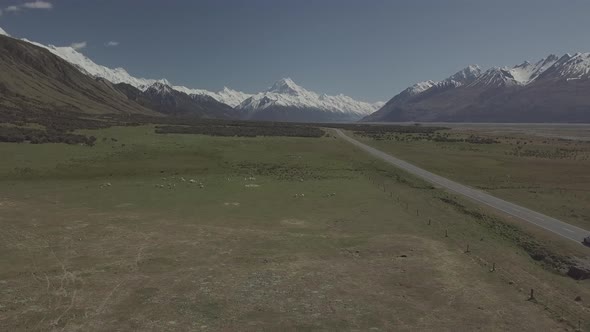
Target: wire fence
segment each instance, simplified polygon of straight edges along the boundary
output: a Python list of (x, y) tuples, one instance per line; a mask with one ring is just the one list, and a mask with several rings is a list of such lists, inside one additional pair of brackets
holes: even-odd
[(392, 199), (393, 203), (397, 204), (410, 214), (414, 214), (423, 220), (425, 227), (429, 227), (432, 233), (438, 234), (459, 249), (463, 250), (474, 262), (516, 289), (523, 294), (523, 300), (528, 300), (540, 305), (556, 319), (567, 324), (576, 331), (590, 330), (590, 316), (590, 310), (574, 301), (572, 297), (567, 295), (561, 290), (532, 274), (521, 266), (514, 264), (502, 264), (501, 260), (490, 253), (479, 249), (475, 242), (471, 243), (453, 233), (453, 225), (447, 222), (441, 221), (434, 216), (429, 216), (425, 211), (421, 211), (419, 206), (414, 206), (407, 200), (395, 192), (393, 183), (388, 183), (386, 178), (373, 175), (369, 175), (369, 180)]

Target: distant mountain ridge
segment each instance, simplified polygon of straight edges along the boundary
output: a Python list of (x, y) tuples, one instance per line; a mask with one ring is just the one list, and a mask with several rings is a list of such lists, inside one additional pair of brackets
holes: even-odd
[(196, 116), (202, 118), (231, 119), (235, 119), (239, 117), (237, 111), (227, 104), (222, 103), (211, 97), (206, 95), (199, 95), (195, 94), (191, 95), (175, 90), (167, 84), (160, 82), (156, 82), (143, 91), (133, 86), (126, 83), (115, 84), (115, 88), (123, 93), (130, 99), (145, 107), (166, 115), (188, 116)]
[[(143, 92), (157, 83), (163, 84), (178, 92), (184, 93), (194, 99), (198, 96), (208, 96), (220, 102), (228, 105), (246, 113), (239, 114), (235, 113), (240, 118), (269, 118), (261, 114), (268, 114), (274, 110), (282, 109), (277, 113), (271, 116), (276, 121), (289, 121), (290, 113), (297, 109), (301, 113), (294, 117), (301, 118), (301, 114), (315, 114), (322, 115), (313, 118), (321, 118), (325, 121), (355, 121), (381, 107), (383, 103), (369, 104), (343, 95), (331, 96), (324, 94), (317, 94), (299, 87), (289, 79), (283, 79), (275, 83), (290, 81), (299, 91), (277, 90), (272, 91), (268, 90), (257, 94), (251, 94), (231, 89), (226, 87), (222, 90), (217, 92), (174, 85), (165, 79), (154, 79), (138, 78), (131, 75), (123, 68), (110, 68), (97, 64), (77, 50), (71, 47), (59, 47), (51, 45), (45, 45), (24, 39), (27, 42), (46, 49), (74, 65), (83, 72), (93, 77), (103, 78), (115, 84), (128, 84)], [(264, 99), (266, 96), (273, 101), (274, 108), (266, 107), (255, 109), (262, 105), (257, 99)], [(303, 121), (314, 121), (311, 117), (303, 117)], [(285, 113), (285, 108), (290, 108), (290, 112)], [(247, 99), (252, 102), (244, 103)], [(323, 116), (321, 112), (326, 112)]]
[(567, 54), (560, 57), (552, 54), (534, 63), (527, 62), (511, 67), (496, 67), (483, 71), (477, 66), (470, 66), (440, 82), (428, 81), (417, 83), (395, 96), (376, 112), (366, 117), (362, 121), (374, 122), (385, 121), (423, 121), (476, 122), (590, 122), (590, 57), (590, 53), (577, 53), (573, 55)]
[(70, 112), (92, 114), (135, 114), (155, 116), (159, 114), (132, 101), (114, 87), (112, 83), (104, 79), (97, 79), (84, 74), (71, 64), (56, 56), (45, 49), (20, 40), (9, 37), (3, 32), (0, 36), (0, 111), (17, 112), (21, 114), (36, 112)]
[(275, 82), (268, 90), (251, 96), (235, 108), (241, 111), (244, 119), (261, 120), (310, 122), (355, 121), (375, 111), (382, 104), (373, 104), (357, 101), (347, 96), (342, 95), (332, 96), (324, 94), (319, 94), (305, 89), (297, 84), (290, 78), (285, 78)]
[[(386, 103), (366, 103), (341, 94), (334, 96), (309, 91), (288, 78), (281, 79), (261, 93), (250, 94), (226, 88), (216, 92), (173, 85), (165, 79), (158, 80), (133, 77), (123, 68), (113, 69), (99, 65), (71, 47), (48, 46), (26, 40), (15, 39), (0, 27), (3, 49), (0, 78), (1, 106), (18, 109), (52, 109), (91, 113), (125, 113), (191, 115), (209, 118), (312, 122), (393, 121), (505, 122), (590, 122), (590, 53), (566, 54), (562, 56), (550, 55), (535, 62), (526, 62), (510, 67), (495, 67), (484, 71), (478, 65), (471, 65), (441, 81), (423, 81), (409, 87), (392, 98)], [(59, 61), (47, 54), (55, 55)]]
[(138, 78), (131, 75), (123, 68), (110, 68), (97, 64), (73, 48), (68, 46), (64, 47), (59, 47), (51, 45), (45, 45), (24, 39), (22, 39), (37, 46), (45, 48), (54, 54), (71, 63), (87, 74), (94, 77), (100, 77), (108, 80), (115, 84), (124, 83), (128, 84), (142, 91), (144, 91), (157, 82), (170, 86), (176, 90), (190, 95), (194, 94), (210, 96), (221, 102), (229, 105), (233, 107), (250, 95), (245, 93), (227, 88), (218, 92), (213, 92), (201, 89), (192, 89), (182, 86), (174, 86), (166, 79), (154, 79)]

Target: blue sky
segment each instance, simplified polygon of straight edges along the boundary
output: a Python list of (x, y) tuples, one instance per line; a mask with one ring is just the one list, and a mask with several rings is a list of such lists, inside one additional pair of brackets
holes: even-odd
[[(86, 47), (80, 50), (101, 65), (125, 67), (132, 75), (153, 78), (167, 78), (174, 83), (196, 88), (217, 90), (225, 86), (248, 92), (260, 91), (282, 77), (290, 77), (300, 85), (320, 93), (336, 94), (341, 93), (366, 101), (386, 100), (413, 83), (429, 79), (441, 80), (471, 63), (485, 67), (518, 64), (525, 60), (536, 60), (552, 52), (559, 55), (567, 52), (590, 51), (590, 1), (580, 0), (448, 0), (315, 0), (160, 0), (55, 0), (39, 1), (0, 0), (0, 26), (12, 35), (59, 46), (86, 42)], [(118, 42), (117, 46), (105, 46), (110, 41)]]

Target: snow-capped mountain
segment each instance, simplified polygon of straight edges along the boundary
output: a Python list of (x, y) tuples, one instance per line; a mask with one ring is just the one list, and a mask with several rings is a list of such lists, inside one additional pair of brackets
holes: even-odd
[(409, 96), (413, 96), (421, 93), (431, 88), (437, 84), (438, 82), (430, 80), (426, 81), (425, 81), (417, 83), (408, 88), (400, 93)]
[(124, 68), (115, 68), (113, 69), (97, 64), (73, 48), (68, 46), (64, 47), (59, 47), (52, 45), (45, 45), (25, 39), (22, 39), (25, 41), (48, 50), (52, 53), (74, 65), (80, 70), (90, 76), (104, 78), (115, 84), (122, 83), (127, 83), (141, 90), (145, 90), (155, 82), (161, 82), (166, 84), (170, 83), (164, 79), (157, 80), (153, 79), (138, 78), (131, 76)]
[(515, 66), (511, 69), (509, 71), (512, 76), (517, 83), (521, 85), (526, 85), (530, 83), (534, 80), (541, 74), (556, 63), (559, 58), (555, 55), (552, 54), (545, 58), (540, 60), (534, 64), (529, 63), (531, 62), (526, 61), (520, 65)]
[(394, 97), (378, 111), (362, 120), (367, 121), (457, 121), (488, 122), (590, 122), (590, 96), (580, 91), (590, 91), (590, 53), (577, 53), (573, 55), (567, 54), (561, 57), (550, 55), (534, 63), (526, 61), (516, 66), (491, 68), (482, 73), (478, 66), (469, 66), (464, 70), (440, 82), (427, 81), (419, 83), (406, 89)]
[(209, 96), (213, 98), (230, 106), (235, 107), (243, 101), (253, 95), (235, 90), (226, 87), (222, 90), (217, 92), (212, 92), (207, 90), (197, 89), (193, 89), (182, 86), (173, 86), (173, 89), (190, 95), (200, 95)]
[[(116, 84), (123, 83), (128, 84), (142, 91), (144, 91), (154, 83), (159, 82), (167, 85), (178, 91), (189, 94), (208, 95), (221, 102), (234, 107), (252, 94), (245, 93), (227, 88), (225, 88), (217, 93), (202, 89), (193, 89), (182, 86), (173, 86), (167, 79), (156, 79), (138, 78), (131, 75), (123, 68), (110, 68), (96, 63), (74, 48), (67, 46), (62, 47), (51, 45), (46, 45), (25, 39), (21, 40), (46, 49), (77, 67), (80, 71), (94, 77), (104, 78), (111, 82)], [(10, 36), (6, 31), (0, 28), (0, 34)]]
[(481, 75), (477, 80), (472, 83), (472, 86), (477, 87), (500, 87), (525, 86), (536, 80), (541, 74), (551, 67), (558, 61), (558, 57), (554, 55), (549, 55), (549, 56), (540, 60), (533, 64), (527, 61), (524, 62), (511, 68), (507, 67), (495, 67), (488, 70)]
[[(383, 101), (372, 104), (355, 100), (345, 95), (330, 96), (309, 91), (298, 86), (291, 79), (284, 79), (279, 81), (269, 89), (254, 95), (231, 89), (226, 87), (222, 91), (215, 92), (171, 84), (167, 79), (151, 79), (134, 77), (123, 68), (110, 68), (96, 63), (77, 50), (72, 47), (60, 47), (52, 45), (45, 45), (24, 39), (22, 40), (46, 49), (77, 67), (82, 72), (94, 77), (105, 79), (115, 84), (128, 84), (143, 92), (152, 87), (167, 87), (190, 96), (209, 96), (220, 102), (240, 110), (248, 111), (245, 117), (249, 117), (254, 113), (261, 110), (267, 110), (271, 107), (285, 107), (328, 112), (332, 114), (331, 118), (357, 120), (383, 106)], [(6, 34), (5, 30), (0, 30), (1, 34)]]
[(153, 96), (167, 96), (173, 93), (173, 89), (168, 84), (161, 82), (155, 82), (155, 83), (148, 87), (144, 92)]
[(141, 106), (115, 90), (114, 85), (105, 79), (97, 79), (87, 75), (77, 69), (68, 62), (44, 49), (27, 42), (10, 37), (2, 33), (0, 37), (0, 113), (14, 119), (20, 118), (27, 119), (31, 116), (35, 118), (44, 117), (50, 118), (54, 115), (58, 115), (55, 119), (56, 123), (60, 123), (66, 119), (66, 113), (85, 114), (115, 114), (128, 116), (132, 114), (148, 116), (159, 116), (156, 111)]
[(542, 73), (542, 78), (545, 79), (551, 78), (555, 79), (564, 78), (571, 80), (586, 79), (590, 78), (590, 53), (577, 53), (573, 55), (566, 54), (560, 58), (550, 67)]
[(201, 118), (234, 119), (239, 118), (238, 112), (229, 105), (222, 103), (207, 95), (200, 95), (196, 94), (190, 95), (176, 90), (164, 83), (160, 82), (156, 82), (142, 91), (126, 83), (115, 84), (115, 89), (127, 96), (127, 98), (145, 107), (156, 111), (163, 114), (189, 116), (197, 116)]
[(218, 101), (234, 107), (250, 95), (245, 93), (227, 88), (219, 92), (213, 92), (202, 89), (192, 89), (182, 86), (174, 86), (166, 79), (154, 79), (138, 78), (131, 75), (123, 68), (110, 68), (97, 64), (81, 53), (71, 47), (58, 47), (51, 45), (46, 46), (38, 43), (32, 42), (33, 44), (43, 47), (47, 49), (56, 55), (73, 64), (84, 72), (92, 76), (104, 78), (116, 84), (121, 83), (129, 84), (143, 91), (157, 82), (159, 82), (171, 87), (175, 90), (189, 94), (205, 95), (210, 96)]
[(511, 74), (510, 69), (506, 68), (495, 67), (486, 71), (475, 81), (470, 84), (471, 87), (479, 87), (483, 88), (490, 87), (506, 87), (511, 86), (518, 85), (518, 83)]
[(441, 81), (436, 81), (430, 80), (417, 83), (407, 88), (391, 99), (375, 112), (363, 118), (363, 121), (379, 121), (389, 113), (394, 108), (416, 98), (419, 96), (439, 94), (462, 86), (471, 84), (481, 76), (482, 72), (481, 68), (477, 65), (469, 65), (469, 66), (459, 71), (447, 78)]
[(244, 113), (245, 118), (263, 120), (286, 121), (354, 121), (374, 112), (382, 103), (372, 104), (356, 100), (344, 95), (331, 96), (326, 94), (317, 94), (298, 85), (290, 78), (283, 78), (275, 83), (267, 90), (249, 97), (236, 107)]
[(449, 77), (441, 81), (436, 81), (430, 80), (417, 83), (406, 89), (398, 95), (407, 98), (412, 97), (421, 93), (434, 87), (444, 88), (453, 87), (458, 87), (463, 85), (472, 83), (474, 81), (480, 76), (482, 72), (481, 68), (477, 65), (469, 65), (469, 66), (461, 70)]
[(461, 70), (443, 81), (443, 83), (448, 83), (456, 87), (469, 84), (476, 80), (480, 77), (482, 73), (482, 69), (477, 65), (469, 65), (469, 66)]

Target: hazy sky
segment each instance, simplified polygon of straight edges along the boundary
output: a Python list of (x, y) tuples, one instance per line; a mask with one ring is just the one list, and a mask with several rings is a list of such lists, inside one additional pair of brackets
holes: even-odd
[(524, 60), (536, 60), (550, 53), (558, 54), (590, 51), (590, 0), (456, 0), (452, 1), (434, 0), (208, 0), (60, 0), (38, 1), (0, 0), (1, 9), (0, 26), (13, 36), (61, 46), (76, 43), (84, 48), (80, 50), (98, 63), (112, 67), (124, 66), (132, 75), (151, 78), (167, 78), (174, 83), (191, 87), (217, 90), (225, 86), (248, 92), (260, 91), (282, 77), (290, 77), (300, 85), (320, 93), (336, 94), (341, 93), (366, 101), (386, 100), (413, 83), (429, 79), (441, 80), (469, 64), (478, 64), (484, 67), (519, 64)]

